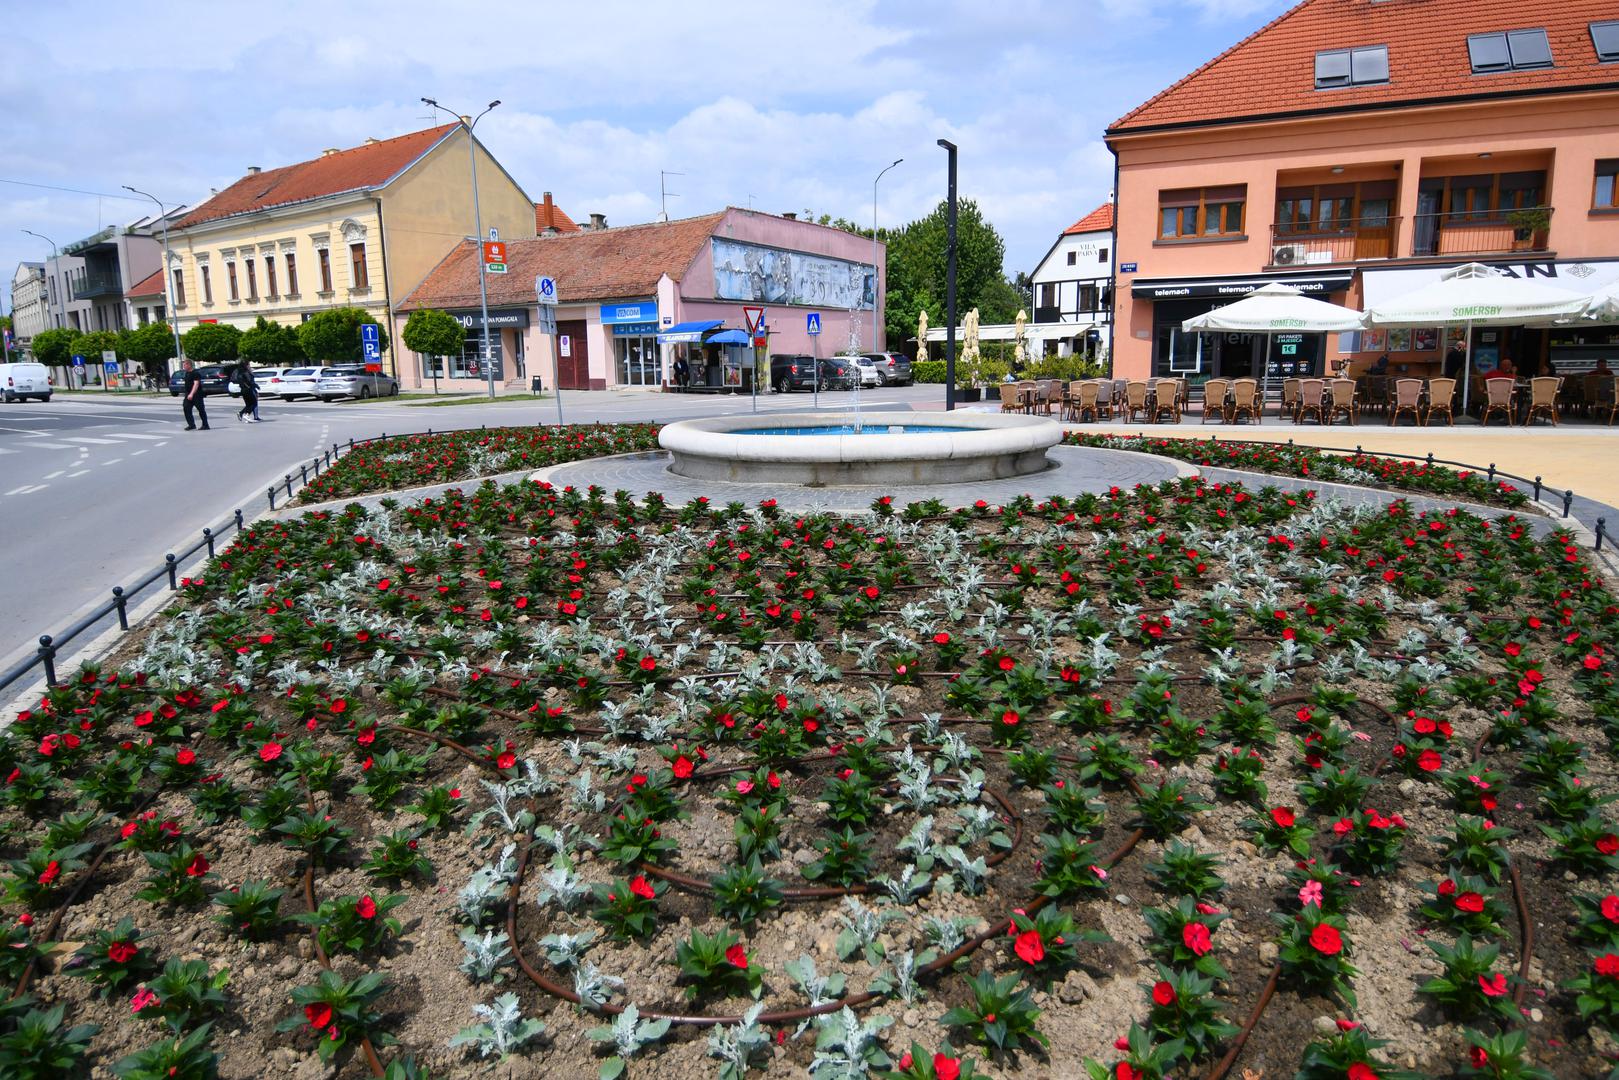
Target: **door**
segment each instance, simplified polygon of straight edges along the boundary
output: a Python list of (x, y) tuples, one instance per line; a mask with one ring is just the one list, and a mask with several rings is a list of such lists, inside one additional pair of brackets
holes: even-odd
[(561, 389), (588, 390), (590, 386), (586, 324), (585, 320), (558, 320), (557, 325), (558, 380)]

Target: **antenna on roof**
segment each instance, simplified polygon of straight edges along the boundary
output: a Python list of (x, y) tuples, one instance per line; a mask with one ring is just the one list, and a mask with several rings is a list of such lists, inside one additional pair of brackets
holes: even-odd
[(661, 209), (660, 220), (666, 223), (669, 219), (667, 211), (667, 197), (680, 197), (679, 194), (667, 191), (664, 178), (671, 175), (684, 177), (685, 173), (664, 170), (660, 170), (660, 205)]

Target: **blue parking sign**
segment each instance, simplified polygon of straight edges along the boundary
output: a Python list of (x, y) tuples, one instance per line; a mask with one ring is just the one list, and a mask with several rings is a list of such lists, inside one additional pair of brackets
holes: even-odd
[(366, 323), (360, 325), (363, 355), (365, 360), (372, 361), (380, 359), (380, 329), (375, 323)]

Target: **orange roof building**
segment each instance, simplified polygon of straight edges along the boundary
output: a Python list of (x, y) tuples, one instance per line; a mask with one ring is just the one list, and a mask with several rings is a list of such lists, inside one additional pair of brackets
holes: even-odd
[(1107, 337), (1107, 325), (1111, 318), (1114, 208), (1111, 201), (1099, 206), (1062, 231), (1031, 275), (1032, 297), (1032, 326), (1026, 332), (1036, 350), (1055, 350), (1058, 355), (1084, 354), (1095, 357)]
[[(1449, 338), (1440, 330), (1392, 335), (1296, 335), (1266, 363), (1261, 341), (1236, 335), (1186, 336), (1179, 323), (1275, 279), (1354, 307), (1430, 282), (1460, 262), (1481, 261), (1587, 292), (1619, 277), (1619, 12), (1608, 0), (1304, 0), (1115, 121), (1104, 134), (1117, 163), (1114, 367), (1119, 376), (1181, 375), (1196, 383), (1213, 376), (1324, 374), (1346, 360), (1355, 370), (1386, 352), (1396, 373), (1438, 374)], [(1509, 354), (1521, 368), (1578, 372), (1607, 336), (1511, 327), (1473, 341), (1482, 365)]]

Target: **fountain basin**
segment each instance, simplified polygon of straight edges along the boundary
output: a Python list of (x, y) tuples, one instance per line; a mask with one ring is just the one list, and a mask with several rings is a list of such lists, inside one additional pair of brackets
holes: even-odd
[(660, 430), (660, 443), (671, 455), (670, 471), (681, 476), (707, 480), (837, 486), (957, 483), (1000, 479), (1044, 471), (1049, 466), (1046, 451), (1061, 440), (1062, 428), (1047, 418), (1009, 414), (956, 413), (930, 414), (910, 419), (911, 414), (794, 413), (697, 419), (672, 423)]

